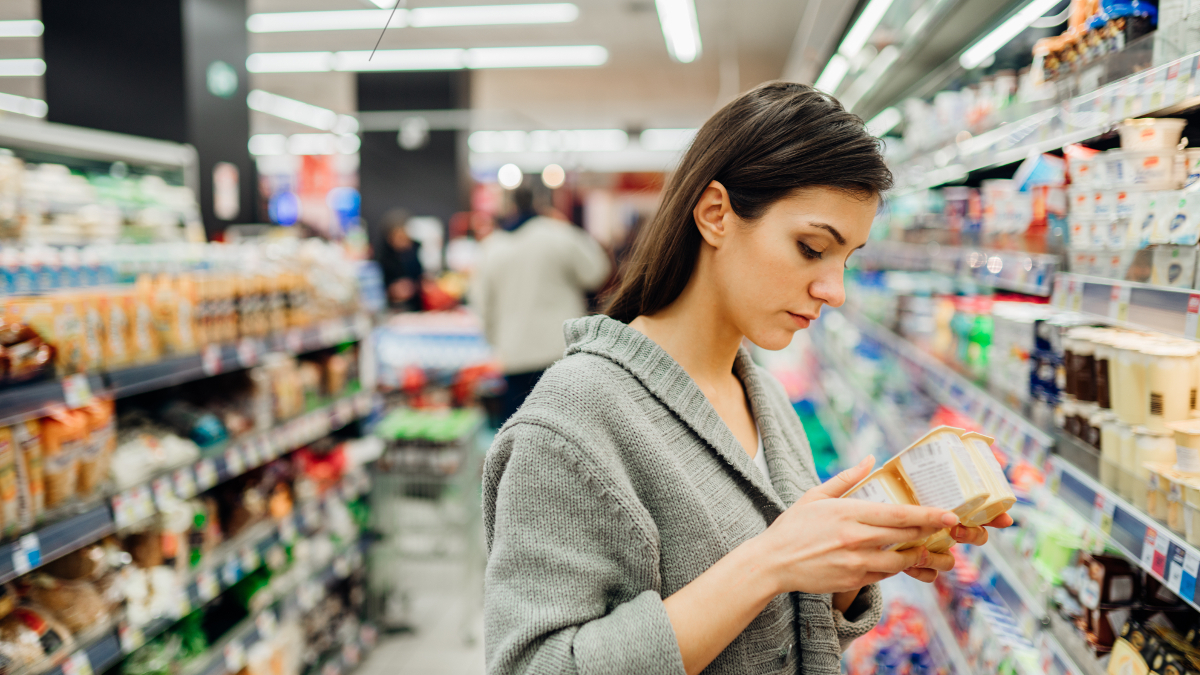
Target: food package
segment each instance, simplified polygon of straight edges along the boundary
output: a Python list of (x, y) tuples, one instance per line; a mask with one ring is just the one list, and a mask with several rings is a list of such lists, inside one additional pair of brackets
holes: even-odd
[(26, 324), (14, 321), (10, 322), (0, 322), (0, 360), (4, 382), (12, 384), (30, 381), (48, 374), (54, 368), (55, 351), (53, 346), (44, 341), (33, 328)]
[(9, 314), (14, 320), (28, 325), (55, 348), (55, 369), (62, 376), (83, 372), (86, 365), (83, 343), (83, 324), (79, 306), (74, 295), (62, 295), (17, 299), (9, 302)]
[(161, 352), (159, 339), (155, 326), (153, 308), (153, 294), (148, 278), (139, 278), (132, 293), (125, 295), (126, 313), (130, 322), (130, 336), (131, 360), (135, 363), (148, 363), (158, 360)]
[(19, 523), (16, 464), (17, 444), (11, 427), (0, 427), (0, 529), (6, 538), (19, 530)]
[(94, 371), (104, 368), (105, 362), (105, 323), (103, 313), (103, 305), (98, 294), (90, 293), (80, 297), (79, 303), (82, 319), (82, 326), (83, 336), (82, 340), (86, 371)]
[(97, 303), (104, 324), (103, 339), (103, 357), (106, 368), (112, 369), (127, 365), (132, 358), (131, 347), (131, 334), (132, 324), (128, 313), (131, 303), (129, 299), (130, 293), (112, 290), (100, 296)]
[(79, 460), (77, 492), (81, 495), (90, 495), (107, 475), (110, 461), (116, 445), (115, 406), (112, 400), (98, 397), (80, 410), (87, 422), (88, 437), (82, 448)]
[(40, 519), (45, 509), (45, 497), (41, 421), (36, 419), (18, 423), (12, 427), (14, 438), (17, 442), (16, 470), (17, 474), (19, 526), (21, 530), (28, 530)]
[(77, 489), (79, 460), (88, 437), (86, 417), (81, 413), (63, 409), (56, 412), (42, 420), (42, 435), (43, 473), (45, 488), (45, 503), (47, 508), (52, 508), (75, 496)]
[(71, 581), (58, 579), (44, 574), (36, 574), (29, 580), (27, 595), (34, 602), (51, 610), (70, 631), (77, 633), (83, 631), (107, 618), (107, 607), (100, 594), (92, 584), (86, 581)]
[[(848, 491), (844, 497), (881, 503), (918, 504), (952, 510), (964, 524), (988, 522), (1009, 509), (1016, 500), (996, 462), (990, 448), (993, 438), (949, 426), (941, 426), (932, 430)], [(923, 545), (932, 552), (943, 552), (955, 544), (947, 528), (922, 541), (905, 543), (892, 547), (898, 550)]]
[(105, 556), (104, 546), (100, 544), (92, 544), (76, 550), (45, 564), (41, 569), (53, 577), (69, 580), (97, 579), (109, 569)]
[(74, 647), (74, 641), (69, 631), (45, 608), (23, 605), (13, 609), (7, 616), (0, 620), (0, 656), (6, 657), (14, 669), (36, 667), (45, 657), (52, 657)]
[(171, 276), (163, 274), (157, 277), (151, 284), (151, 292), (154, 323), (158, 341), (164, 353), (173, 354), (193, 354), (197, 348), (194, 325), (194, 289), (189, 283), (176, 283)]

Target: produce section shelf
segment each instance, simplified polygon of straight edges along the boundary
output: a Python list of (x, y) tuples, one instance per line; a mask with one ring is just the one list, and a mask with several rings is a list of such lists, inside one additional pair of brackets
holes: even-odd
[(1057, 255), (998, 250), (976, 247), (944, 246), (936, 243), (920, 244), (892, 241), (871, 241), (858, 255), (856, 264), (859, 268), (913, 271), (931, 271), (943, 273), (990, 287), (1041, 296), (1050, 296), (1052, 289), (1052, 280), (1062, 260)]
[(1196, 596), (1197, 572), (1200, 567), (1200, 552), (1166, 527), (1110, 490), (1070, 463), (1057, 456), (1052, 456), (1050, 460), (1052, 471), (1048, 479), (1049, 490), (1085, 518), (1090, 519), (1105, 536), (1108, 544), (1135, 564), (1141, 567), (1194, 608), (1200, 611), (1200, 601)]
[(904, 162), (906, 170), (896, 174), (915, 176), (900, 188), (914, 191), (960, 180), (972, 172), (1019, 162), (1032, 154), (1039, 154), (1099, 137), (1111, 132), (1124, 118), (1173, 114), (1200, 104), (1200, 71), (1200, 55), (1192, 54), (1167, 64), (1132, 75), (1070, 99), (1054, 107), (975, 135), (940, 149)]

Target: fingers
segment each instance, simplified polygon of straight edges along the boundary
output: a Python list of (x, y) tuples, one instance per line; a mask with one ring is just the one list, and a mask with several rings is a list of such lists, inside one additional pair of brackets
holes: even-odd
[(875, 460), (874, 455), (869, 455), (857, 465), (839, 473), (828, 481), (806, 492), (799, 502), (805, 503), (819, 499), (838, 498), (868, 475), (874, 466)]
[(955, 567), (955, 559), (953, 555), (946, 553), (930, 553), (929, 561), (919, 567), (937, 572), (949, 572)]
[(974, 545), (983, 545), (987, 543), (989, 537), (987, 531), (982, 527), (969, 527), (958, 525), (950, 530), (951, 537), (958, 543)]
[(991, 527), (999, 529), (1006, 528), (1014, 524), (1012, 517), (1005, 512), (988, 523), (984, 524), (985, 527)]
[(851, 530), (856, 533), (860, 533), (858, 538), (864, 546), (875, 548), (915, 541), (922, 540), (945, 528), (942, 524), (924, 526), (902, 527), (882, 527), (861, 525), (859, 529)]
[(913, 578), (926, 583), (931, 583), (937, 579), (939, 572), (936, 570), (924, 568), (913, 568), (903, 572)]
[(923, 547), (914, 547), (914, 548), (901, 551), (880, 551), (873, 555), (872, 559), (868, 561), (867, 565), (870, 572), (894, 574), (916, 567), (924, 567), (928, 562), (931, 554)]
[(845, 500), (852, 505), (846, 508), (856, 509), (857, 520), (861, 523), (880, 527), (901, 528), (914, 527), (939, 529), (958, 525), (959, 521), (957, 515), (950, 511), (929, 507), (906, 505), (882, 504), (852, 500)]

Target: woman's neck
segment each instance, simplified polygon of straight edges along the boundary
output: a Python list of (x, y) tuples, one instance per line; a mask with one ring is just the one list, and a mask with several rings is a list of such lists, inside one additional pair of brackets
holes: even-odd
[(651, 339), (672, 357), (703, 389), (705, 384), (716, 385), (726, 380), (732, 372), (734, 362), (743, 337), (740, 331), (730, 322), (720, 306), (719, 295), (714, 289), (702, 288), (701, 274), (693, 273), (692, 278), (678, 298), (664, 309), (650, 316), (639, 316), (628, 325)]

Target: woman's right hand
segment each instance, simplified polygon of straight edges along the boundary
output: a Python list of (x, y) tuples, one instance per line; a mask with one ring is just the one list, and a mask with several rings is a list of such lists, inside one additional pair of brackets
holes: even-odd
[(837, 499), (869, 474), (874, 465), (874, 457), (869, 457), (858, 465), (839, 474), (820, 486), (812, 489), (776, 519), (756, 540), (766, 572), (774, 578), (780, 593), (795, 591), (818, 594), (852, 591), (890, 577), (905, 570), (926, 565), (930, 555), (923, 546), (901, 551), (883, 551), (881, 547), (925, 538), (944, 528), (959, 524), (958, 517), (951, 511), (930, 507), (882, 504), (853, 499)]

